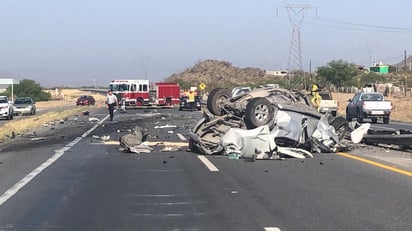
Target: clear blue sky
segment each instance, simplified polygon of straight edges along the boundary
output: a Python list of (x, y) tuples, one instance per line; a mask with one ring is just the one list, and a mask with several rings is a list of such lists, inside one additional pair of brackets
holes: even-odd
[(350, 0), (336, 1), (318, 0), (293, 2), (269, 0), (211, 0), (205, 1), (185, 0), (0, 0), (0, 78), (32, 79), (46, 87), (57, 86), (77, 86), (92, 85), (94, 77), (98, 86), (106, 86), (110, 80), (118, 78), (146, 78), (153, 81), (160, 81), (175, 73), (183, 71), (204, 59), (213, 59), (227, 61), (238, 67), (256, 67), (264, 69), (287, 69), (292, 29), (285, 4), (305, 4), (313, 7), (306, 9), (301, 29), (301, 51), (304, 68), (308, 72), (310, 61), (313, 68), (326, 65), (330, 61), (340, 59), (368, 66), (375, 61), (393, 64), (403, 60), (403, 53), (412, 54), (412, 2), (403, 0), (382, 1), (378, 0)]

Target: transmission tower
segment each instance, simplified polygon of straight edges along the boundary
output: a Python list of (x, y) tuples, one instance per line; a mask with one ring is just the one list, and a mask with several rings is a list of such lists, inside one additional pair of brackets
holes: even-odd
[[(292, 34), (289, 52), (288, 61), (288, 65), (287, 63), (289, 73), (292, 71), (298, 71), (299, 73), (303, 73), (302, 53), (301, 50), (301, 38), (300, 29), (302, 26), (305, 15), (305, 11), (313, 7), (306, 5), (293, 5), (287, 4), (285, 7), (287, 10), (289, 18), (292, 28)], [(288, 81), (290, 85), (291, 79), (289, 76)]]

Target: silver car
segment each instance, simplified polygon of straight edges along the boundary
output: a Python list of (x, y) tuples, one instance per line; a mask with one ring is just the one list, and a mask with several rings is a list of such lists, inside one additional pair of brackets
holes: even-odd
[(17, 115), (35, 115), (36, 113), (36, 106), (35, 102), (32, 98), (28, 97), (22, 97), (16, 99), (13, 104), (14, 110), (14, 114)]

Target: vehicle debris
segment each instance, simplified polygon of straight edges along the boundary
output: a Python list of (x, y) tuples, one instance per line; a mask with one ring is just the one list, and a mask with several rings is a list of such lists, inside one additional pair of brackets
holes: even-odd
[(245, 88), (236, 88), (232, 90), (220, 88), (213, 89), (209, 95), (207, 102), (207, 108), (204, 112), (202, 118), (189, 133), (189, 149), (193, 152), (197, 152), (210, 155), (215, 154), (222, 154), (237, 153), (242, 157), (256, 159), (278, 159), (284, 156), (299, 158), (313, 157), (312, 152), (336, 152), (343, 146), (342, 142), (348, 129), (348, 123), (344, 117), (333, 117), (330, 113), (320, 114), (313, 106), (305, 93), (271, 86), (264, 86), (252, 90)]
[(89, 122), (98, 122), (101, 120), (95, 117), (89, 117), (88, 121), (89, 119)]
[(171, 125), (168, 124), (159, 126), (158, 125), (154, 127), (155, 129), (168, 128), (177, 128), (177, 126), (175, 125)]
[(124, 135), (119, 138), (120, 146), (126, 150), (130, 152), (134, 152), (132, 150), (136, 151), (136, 149), (135, 148), (140, 145), (144, 141), (145, 137), (146, 137), (144, 133), (144, 129), (138, 126), (136, 126), (132, 129), (132, 133)]

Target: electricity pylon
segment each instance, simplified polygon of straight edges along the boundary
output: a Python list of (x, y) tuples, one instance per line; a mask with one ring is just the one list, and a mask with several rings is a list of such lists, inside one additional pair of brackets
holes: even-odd
[[(292, 34), (290, 46), (289, 53), (287, 68), (290, 76), (292, 71), (303, 73), (303, 67), (301, 47), (301, 37), (300, 30), (302, 26), (305, 15), (305, 11), (313, 7), (306, 5), (294, 5), (288, 4), (284, 7), (287, 9), (289, 18), (292, 28)], [(292, 83), (291, 76), (288, 79), (288, 84)], [(298, 82), (301, 82), (301, 78)]]

